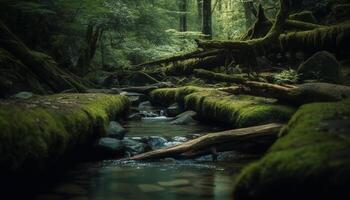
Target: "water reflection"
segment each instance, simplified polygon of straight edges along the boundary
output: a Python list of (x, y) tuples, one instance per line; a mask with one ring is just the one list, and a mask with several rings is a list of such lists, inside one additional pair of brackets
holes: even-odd
[(151, 199), (173, 200), (178, 199), (189, 199), (193, 200), (200, 199), (221, 199), (219, 200), (231, 199), (233, 179), (233, 174), (228, 173), (229, 169), (235, 171), (242, 167), (237, 165), (233, 167), (228, 163), (219, 163), (215, 164), (211, 163), (201, 163), (190, 161), (178, 161), (171, 163), (164, 162), (150, 163), (123, 162), (111, 161), (105, 161), (98, 163), (94, 163), (82, 165), (71, 171), (67, 175), (60, 183), (45, 194), (38, 195), (36, 199), (45, 199), (49, 197), (57, 199), (80, 199), (109, 200), (140, 199), (144, 200)]

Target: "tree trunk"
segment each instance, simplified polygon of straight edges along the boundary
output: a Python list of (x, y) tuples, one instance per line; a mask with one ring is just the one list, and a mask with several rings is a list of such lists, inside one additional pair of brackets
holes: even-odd
[(180, 22), (179, 31), (182, 32), (186, 32), (187, 30), (187, 0), (179, 0), (179, 4), (180, 18)]
[[(277, 138), (279, 132), (283, 125), (281, 124), (268, 124), (266, 125), (256, 126), (252, 127), (232, 130), (215, 133), (208, 134), (203, 136), (176, 146), (163, 149), (160, 149), (135, 156), (130, 158), (132, 160), (136, 160), (159, 159), (168, 157), (183, 158), (194, 157), (202, 155), (209, 154), (213, 153), (212, 149), (215, 149), (217, 152), (235, 150), (243, 152), (249, 152), (257, 147), (265, 146), (265, 149), (274, 142)], [(263, 144), (259, 143), (263, 141)]]
[(253, 2), (251, 1), (243, 1), (244, 12), (245, 14), (246, 26), (246, 30), (247, 30), (253, 25), (254, 21), (254, 15), (252, 10), (252, 6)]
[(201, 26), (203, 22), (202, 23), (203, 17), (203, 11), (202, 9), (203, 5), (203, 1), (201, 0), (197, 0), (197, 12), (198, 20), (198, 24), (201, 24), (198, 26)]
[(81, 54), (78, 60), (76, 68), (77, 73), (82, 76), (86, 75), (90, 68), (91, 64), (91, 62), (96, 52), (96, 50), (98, 46), (98, 42), (102, 34), (103, 30), (101, 27), (94, 24), (90, 23), (87, 28), (85, 39), (85, 43), (82, 48), (81, 50)]
[(205, 39), (212, 39), (212, 19), (211, 4), (211, 0), (203, 0), (202, 7), (202, 14), (203, 12), (202, 21), (202, 32), (205, 36)]

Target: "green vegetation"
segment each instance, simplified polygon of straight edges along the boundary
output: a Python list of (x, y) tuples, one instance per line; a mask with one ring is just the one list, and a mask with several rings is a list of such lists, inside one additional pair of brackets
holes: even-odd
[(104, 135), (106, 127), (109, 121), (118, 117), (122, 117), (128, 110), (128, 101), (126, 97), (100, 94), (58, 94), (50, 96), (37, 96), (27, 100), (8, 100), (0, 101), (0, 164), (2, 173), (10, 171), (33, 170), (37, 171), (43, 168), (48, 161), (54, 161), (68, 153), (89, 144), (95, 139)]
[(290, 69), (286, 70), (284, 70), (281, 72), (273, 75), (273, 81), (278, 84), (294, 84), (298, 83), (299, 79), (299, 76), (296, 70)]
[(282, 197), (288, 199), (294, 199), (302, 195), (306, 198), (310, 197), (322, 199), (335, 198), (339, 198), (347, 194), (347, 190), (346, 186), (349, 181), (350, 170), (350, 163), (347, 155), (350, 145), (348, 132), (349, 134), (350, 99), (335, 103), (316, 103), (302, 106), (293, 117), (285, 128), (280, 133), (281, 137), (270, 149), (267, 155), (262, 158), (261, 160), (250, 165), (243, 170), (237, 179), (234, 196), (238, 199), (279, 199)]

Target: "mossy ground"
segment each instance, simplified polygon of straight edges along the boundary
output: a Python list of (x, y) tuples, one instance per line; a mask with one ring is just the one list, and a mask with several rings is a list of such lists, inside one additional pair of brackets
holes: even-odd
[(236, 182), (234, 195), (236, 199), (304, 199), (308, 198), (319, 199), (338, 199), (348, 194), (347, 187), (350, 182), (350, 161), (349, 157), (350, 149), (350, 98), (341, 102), (335, 103), (316, 103), (302, 106), (290, 121), (288, 125), (281, 132), (281, 138), (272, 146), (267, 155), (257, 162), (252, 164), (244, 169), (238, 177)]
[(245, 127), (272, 122), (283, 122), (288, 121), (291, 115), (295, 112), (295, 108), (283, 105), (279, 105), (274, 102), (276, 100), (249, 96), (234, 96), (227, 93), (218, 91), (214, 89), (203, 88), (199, 87), (189, 86), (187, 87), (157, 89), (151, 93), (151, 98), (154, 103), (166, 106), (176, 102), (180, 103), (185, 109), (196, 111), (202, 119), (223, 124), (232, 127)]
[(38, 96), (28, 100), (6, 100), (0, 101), (0, 164), (2, 172), (10, 171), (18, 171), (30, 169), (39, 170), (44, 167), (47, 161), (51, 161), (61, 157), (65, 154), (91, 142), (94, 139), (105, 134), (105, 128), (108, 124), (109, 120), (122, 115), (127, 112), (129, 103), (126, 97), (100, 94), (58, 94), (50, 96)]

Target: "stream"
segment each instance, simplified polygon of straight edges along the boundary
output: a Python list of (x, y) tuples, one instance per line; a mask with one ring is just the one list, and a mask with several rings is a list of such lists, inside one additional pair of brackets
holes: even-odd
[[(59, 200), (63, 199), (74, 200), (98, 200), (157, 199), (171, 200), (180, 198), (184, 200), (189, 199), (193, 200), (198, 199), (221, 199), (219, 200), (231, 199), (233, 184), (233, 178), (242, 167), (251, 160), (227, 161), (220, 160), (220, 155), (217, 162), (213, 162), (210, 156), (205, 156), (198, 159), (192, 160), (182, 160), (166, 159), (155, 162), (142, 162), (128, 161), (108, 160), (84, 163), (79, 164), (65, 173), (52, 184), (43, 190), (36, 193), (31, 199), (36, 200)], [(222, 130), (221, 128), (209, 126), (204, 124), (178, 125), (171, 125), (169, 118), (161, 116), (153, 118), (144, 118), (139, 121), (132, 121), (128, 122), (123, 126), (128, 129), (127, 138), (134, 138), (156, 136), (161, 136), (165, 138), (187, 138)]]

